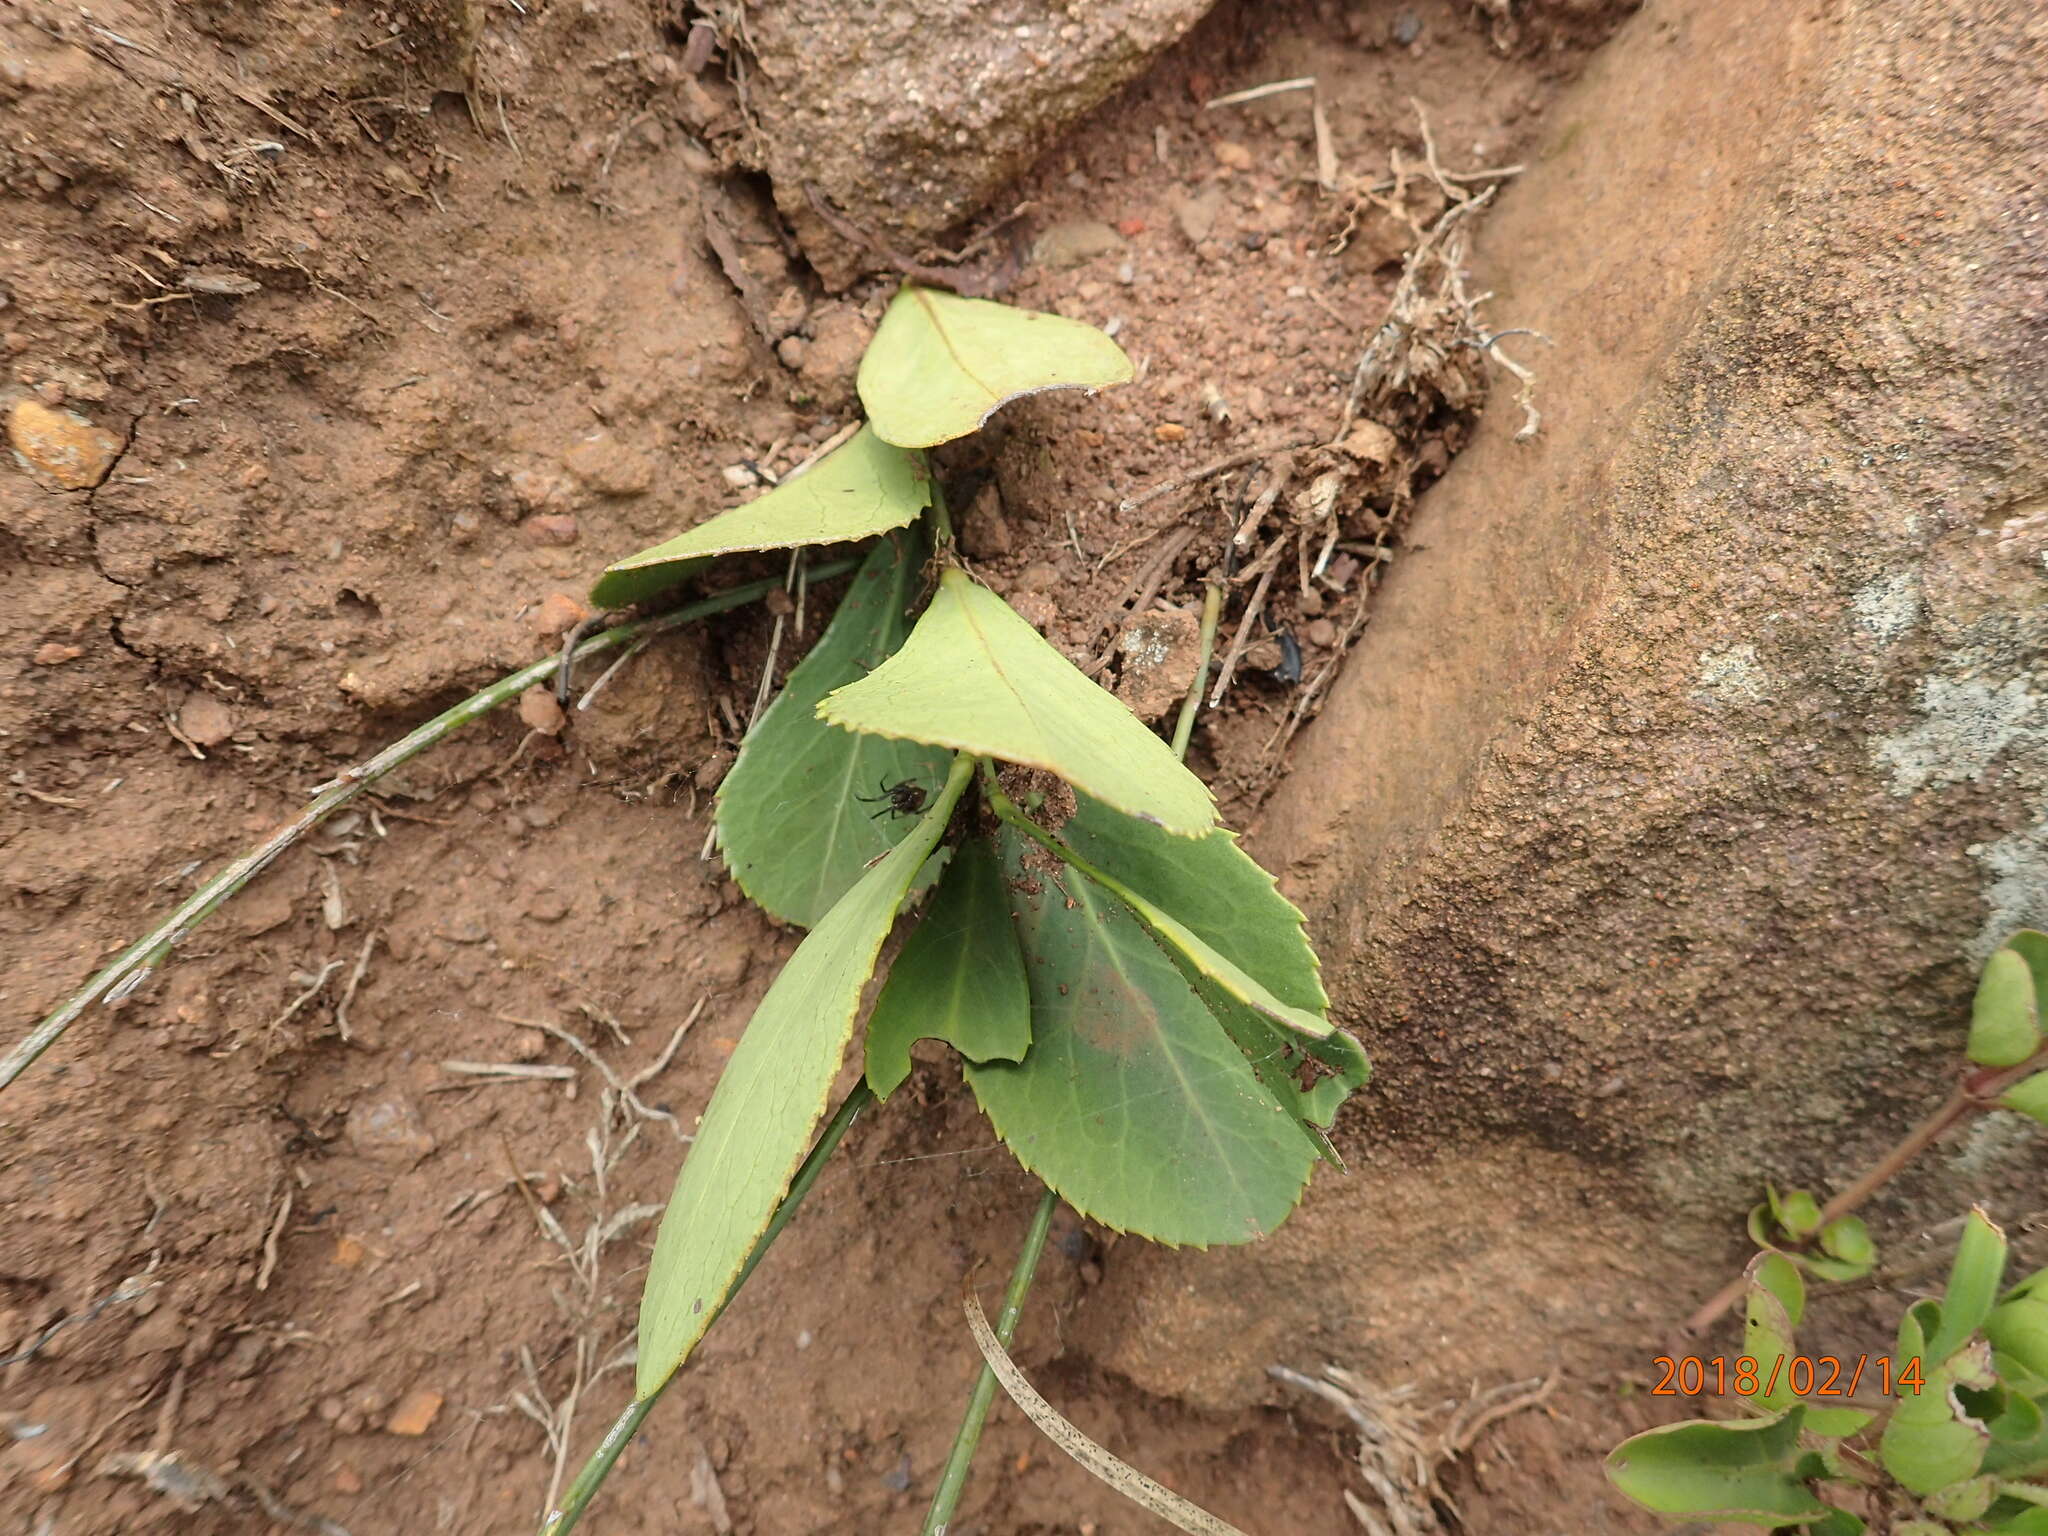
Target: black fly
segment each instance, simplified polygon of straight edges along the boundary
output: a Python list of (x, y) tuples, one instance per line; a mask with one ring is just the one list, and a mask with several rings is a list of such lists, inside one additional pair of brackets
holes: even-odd
[(858, 796), (854, 798), (865, 803), (880, 803), (883, 809), (871, 814), (871, 820), (886, 815), (899, 817), (919, 815), (924, 809), (927, 797), (926, 789), (915, 780), (906, 779), (892, 785), (884, 782), (879, 785), (880, 793), (874, 797)]

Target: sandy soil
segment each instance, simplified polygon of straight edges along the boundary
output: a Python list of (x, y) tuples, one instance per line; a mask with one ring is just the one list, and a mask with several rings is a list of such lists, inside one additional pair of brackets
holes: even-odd
[[(786, 468), (850, 417), (852, 368), (890, 284), (827, 294), (785, 245), (759, 182), (732, 171), (743, 120), (717, 66), (686, 75), (684, 33), (667, 13), (597, 1), (491, 10), (466, 101), (459, 21), (429, 9), (199, 4), (171, 13), (119, 0), (92, 9), (29, 2), (0, 18), (0, 389), (92, 425), (0, 478), (1, 1005), (9, 1041), (214, 868), (289, 814), (313, 784), (547, 646), (554, 616), (605, 562), (742, 498), (743, 465)], [(793, 938), (756, 914), (699, 848), (766, 654), (767, 617), (746, 611), (659, 643), (622, 672), (560, 742), (505, 714), (437, 750), (289, 855), (118, 1009), (96, 1011), (0, 1102), (1, 1511), (36, 1532), (263, 1529), (516, 1531), (538, 1516), (556, 1460), (539, 1424), (627, 1340), (652, 1224), (691, 1119)], [(1009, 299), (1117, 325), (1142, 378), (1108, 398), (1030, 401), (950, 464), (976, 566), (1057, 642), (1155, 713), (1172, 697), (1111, 645), (1135, 607), (1174, 623), (1262, 483), (1251, 465), (1122, 511), (1122, 499), (1245, 448), (1328, 436), (1414, 233), (1355, 194), (1422, 160), (1413, 96), (1451, 169), (1512, 164), (1613, 8), (1542, 9), (1515, 30), (1448, 0), (1409, 5), (1228, 6), (1040, 163), (982, 251)], [(941, 1062), (854, 1134), (798, 1223), (622, 1465), (599, 1529), (901, 1530), (927, 1499), (974, 1359), (954, 1310), (961, 1275), (1007, 1263), (1033, 1192)], [(1268, 1410), (1226, 1417), (1144, 1395), (1064, 1343), (1064, 1324), (1117, 1284), (1117, 1244), (1068, 1220), (1034, 1294), (1019, 1357), (1069, 1415), (1153, 1474), (1250, 1529), (1343, 1530), (1352, 1447), (1334, 1414), (1276, 1386)], [(1198, 732), (1195, 759), (1242, 822), (1281, 770), (1290, 721), (1366, 610), (1364, 549), (1401, 546), (1407, 505), (1462, 445), (1481, 379), (1463, 364), (1392, 416), (1384, 461), (1352, 466), (1338, 583), (1298, 583), (1291, 545), (1228, 698)], [(1468, 1530), (1633, 1529), (1596, 1500), (1586, 1458), (1637, 1421), (1593, 1378), (1496, 1431), (1456, 1477)], [(1141, 1519), (999, 1411), (961, 1530), (1134, 1532)], [(1317, 72), (1346, 196), (1321, 193), (1306, 97), (1203, 111), (1220, 91)], [(567, 1433), (575, 1460), (626, 1398), (629, 1371), (587, 1384)], [(544, 1024), (572, 1034), (639, 1089), (654, 1118), (607, 1114), (598, 1073)], [(536, 1217), (537, 1202), (575, 1245), (602, 1228), (601, 1264), (578, 1270)], [(561, 1068), (557, 1076), (483, 1085), (448, 1061)], [(1425, 180), (1400, 205), (1425, 225), (1442, 207)]]

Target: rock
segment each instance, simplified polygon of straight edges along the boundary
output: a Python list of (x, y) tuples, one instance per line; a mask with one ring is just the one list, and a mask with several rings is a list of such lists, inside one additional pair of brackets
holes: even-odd
[(1059, 0), (1014, 0), (1002, 8), (999, 26), (987, 11), (946, 0), (900, 0), (888, 6), (848, 6), (823, 0), (749, 0), (746, 32), (755, 53), (747, 101), (759, 128), (753, 137), (784, 214), (829, 288), (842, 290), (873, 258), (833, 229), (812, 204), (809, 188), (852, 224), (902, 249), (913, 250), (976, 212), (1067, 127), (1136, 75), (1210, 8), (1211, 0), (1107, 0), (1081, 7)]
[(54, 642), (46, 642), (35, 651), (32, 658), (33, 664), (46, 667), (59, 665), (78, 658), (84, 654), (81, 647)]
[(188, 695), (180, 707), (178, 721), (180, 732), (200, 747), (215, 747), (227, 741), (234, 732), (234, 718), (226, 704), (212, 694), (195, 692)]
[(580, 600), (566, 593), (552, 592), (525, 615), (528, 627), (539, 638), (559, 637), (589, 616), (589, 610)]
[(402, 1097), (355, 1104), (345, 1121), (346, 1138), (353, 1150), (370, 1161), (411, 1165), (432, 1153), (437, 1145), (412, 1105)]
[(25, 395), (15, 400), (8, 415), (8, 439), (16, 461), (44, 487), (56, 490), (84, 490), (103, 483), (123, 448), (122, 439), (75, 412), (53, 408)]
[(987, 560), (1008, 556), (1014, 547), (1013, 534), (1004, 510), (1000, 493), (995, 483), (990, 480), (977, 492), (960, 522), (959, 538), (962, 550), (971, 558)]
[(1220, 189), (1210, 188), (1201, 193), (1176, 199), (1172, 210), (1176, 224), (1190, 244), (1198, 245), (1211, 236), (1224, 203), (1224, 194)]
[(552, 685), (536, 685), (523, 691), (518, 700), (518, 713), (523, 723), (530, 729), (551, 736), (559, 735), (567, 723), (566, 716)]
[(393, 1410), (385, 1425), (389, 1433), (400, 1436), (417, 1437), (425, 1434), (433, 1424), (445, 1401), (444, 1394), (431, 1390), (416, 1388), (407, 1393)]
[(520, 529), (532, 543), (544, 545), (565, 546), (576, 543), (580, 532), (578, 521), (574, 516), (566, 514), (544, 514), (527, 518)]
[(1123, 250), (1124, 242), (1115, 229), (1098, 220), (1074, 220), (1052, 224), (1038, 235), (1031, 248), (1032, 259), (1037, 265), (1053, 270), (1064, 270), (1080, 266), (1095, 258)]
[(651, 457), (622, 445), (609, 431), (598, 429), (578, 440), (563, 455), (564, 466), (580, 483), (602, 495), (623, 497), (644, 494), (653, 484), (655, 466)]
[[(1486, 228), (1470, 289), (1494, 289), (1493, 324), (1532, 327), (1555, 345), (1503, 349), (1536, 369), (1542, 432), (1526, 442), (1512, 381), (1499, 379), (1473, 442), (1416, 506), (1413, 537), (1252, 842), (1306, 914), (1336, 1007), (1376, 1057), (1371, 1101), (1339, 1122), (1337, 1145), (1372, 1171), (1316, 1181), (1297, 1216), (1265, 1243), (1197, 1256), (1125, 1245), (1077, 1340), (1100, 1369), (1212, 1412), (1266, 1400), (1265, 1364), (1297, 1356), (1368, 1362), (1376, 1380), (1543, 1372), (1568, 1332), (1575, 1360), (1638, 1358), (1742, 1260), (1732, 1242), (1763, 1177), (1844, 1184), (1951, 1088), (1979, 959), (2012, 926), (2048, 922), (2048, 518), (2048, 363), (2037, 240), (2048, 140), (2038, 89), (2040, 12), (2001, 0), (1901, 0), (1879, 12), (1650, 0), (1548, 117), (1550, 132)], [(1881, 1217), (1894, 1235), (2039, 1186), (2039, 1163), (1985, 1140), (1963, 1166), (1937, 1151), (1888, 1192)], [(1215, 1340), (1199, 1361), (1163, 1341)]]
[(835, 405), (851, 399), (859, 364), (875, 327), (858, 309), (838, 303), (814, 310), (809, 323), (810, 335), (799, 366), (802, 379), (827, 404)]
[(1199, 661), (1199, 621), (1193, 613), (1155, 611), (1136, 616), (1127, 622), (1116, 641), (1122, 669), (1116, 693), (1132, 712), (1148, 721), (1156, 721), (1181, 704), (1193, 681)]

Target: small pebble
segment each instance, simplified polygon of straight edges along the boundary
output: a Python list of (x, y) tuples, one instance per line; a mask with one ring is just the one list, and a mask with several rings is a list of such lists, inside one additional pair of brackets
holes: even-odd
[(528, 518), (522, 525), (522, 532), (535, 544), (566, 546), (575, 543), (580, 532), (577, 518), (568, 514), (543, 514)]
[(1220, 141), (1212, 147), (1212, 151), (1219, 164), (1233, 170), (1245, 170), (1251, 167), (1253, 160), (1252, 153), (1245, 145), (1230, 141)]
[(386, 1430), (395, 1435), (414, 1437), (424, 1435), (434, 1422), (445, 1401), (443, 1394), (429, 1390), (416, 1388), (403, 1398), (386, 1423)]
[(179, 729), (188, 738), (202, 748), (217, 746), (229, 739), (234, 729), (233, 716), (225, 704), (211, 694), (195, 693), (187, 697), (179, 712)]
[(802, 338), (793, 335), (784, 337), (777, 345), (776, 350), (778, 359), (783, 366), (791, 370), (801, 369), (808, 348)]
[(588, 610), (582, 602), (567, 593), (556, 592), (550, 594), (526, 614), (526, 622), (532, 632), (542, 638), (560, 636), (588, 616)]
[(813, 1335), (809, 1329), (799, 1331), (795, 1341), (796, 1348), (801, 1351), (809, 1348), (813, 1342)]
[(521, 720), (532, 730), (551, 736), (559, 735), (566, 724), (566, 716), (551, 687), (544, 685), (534, 685), (520, 695), (518, 707)]
[(1318, 618), (1309, 624), (1306, 631), (1307, 637), (1312, 645), (1325, 648), (1333, 646), (1337, 639), (1337, 629), (1333, 622), (1326, 618)]
[(1161, 442), (1176, 443), (1185, 440), (1187, 434), (1185, 426), (1175, 423), (1160, 423), (1154, 428), (1155, 438)]
[(1127, 286), (1134, 284), (1136, 275), (1134, 263), (1127, 260), (1119, 264), (1115, 276), (1118, 283)]
[(79, 658), (84, 653), (80, 647), (53, 642), (48, 642), (39, 647), (32, 658), (34, 664), (40, 666), (55, 666)]

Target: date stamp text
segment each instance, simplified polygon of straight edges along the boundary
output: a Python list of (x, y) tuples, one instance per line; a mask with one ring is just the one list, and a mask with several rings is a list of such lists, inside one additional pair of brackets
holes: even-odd
[(1898, 1358), (1861, 1354), (1851, 1357), (1819, 1356), (1780, 1356), (1764, 1363), (1752, 1357), (1657, 1356), (1652, 1363), (1661, 1374), (1650, 1395), (1669, 1396), (1723, 1395), (1770, 1395), (1783, 1386), (1800, 1398), (1845, 1398), (1854, 1396), (1867, 1376), (1881, 1396), (1918, 1394), (1924, 1385), (1922, 1362), (1916, 1357)]

